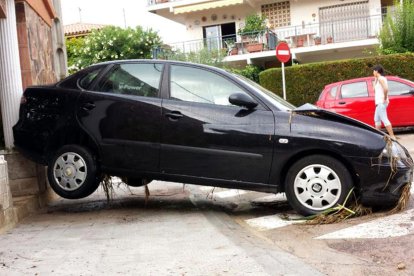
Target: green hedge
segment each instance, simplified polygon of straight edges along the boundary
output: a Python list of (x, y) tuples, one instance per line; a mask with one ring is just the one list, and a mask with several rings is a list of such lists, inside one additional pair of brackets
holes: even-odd
[[(289, 67), (285, 67), (286, 85), (287, 100), (293, 104), (299, 106), (305, 103), (315, 103), (319, 96), (325, 85), (335, 82), (361, 77), (372, 76), (372, 65), (381, 64), (385, 68), (387, 75), (395, 75), (407, 79), (414, 80), (414, 53), (402, 54), (378, 56), (374, 57), (357, 59), (299, 65)], [(282, 78), (282, 73), (280, 68), (271, 68), (260, 73), (259, 78), (262, 86), (272, 91), (278, 95), (283, 97)]]

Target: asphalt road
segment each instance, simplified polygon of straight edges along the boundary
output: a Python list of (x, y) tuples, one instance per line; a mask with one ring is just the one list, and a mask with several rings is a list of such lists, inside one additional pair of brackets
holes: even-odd
[[(146, 203), (144, 188), (129, 189), (122, 185), (116, 188), (113, 201), (108, 205), (102, 190), (83, 200), (70, 200), (58, 199), (42, 212), (25, 220), (14, 229), (0, 236), (0, 275), (94, 275), (98, 274), (113, 275), (118, 274), (137, 275), (337, 275), (414, 275), (414, 202), (412, 198), (408, 210), (391, 216), (383, 212), (330, 225), (307, 225), (302, 223), (287, 203), (285, 197), (253, 192), (161, 182), (149, 184), (151, 195)], [(399, 134), (400, 140), (414, 156), (414, 133)]]

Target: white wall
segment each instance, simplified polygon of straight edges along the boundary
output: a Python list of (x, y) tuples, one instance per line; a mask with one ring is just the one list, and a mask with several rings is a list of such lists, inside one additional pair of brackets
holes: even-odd
[[(260, 7), (253, 9), (249, 6), (245, 5), (240, 5), (236, 6), (226, 7), (223, 8), (197, 12), (186, 15), (187, 40), (199, 39), (203, 39), (203, 27), (208, 26), (221, 24), (235, 22), (236, 24), (236, 33), (243, 23), (244, 25), (244, 20), (247, 15), (260, 12)], [(217, 15), (217, 19), (213, 21), (212, 16), (213, 14)], [(206, 17), (206, 21), (202, 21), (202, 17)], [(196, 24), (199, 23), (199, 25)]]
[[(319, 8), (323, 7), (344, 4), (346, 4), (346, 1), (332, 0), (290, 0), (291, 4), (291, 26), (298, 25), (302, 25), (302, 23), (308, 24), (309, 23), (315, 23), (319, 22)], [(381, 0), (369, 0), (370, 15), (376, 15), (381, 13)], [(356, 0), (351, 2), (358, 2), (362, 0)], [(315, 17), (311, 16), (315, 13)]]
[[(267, 0), (265, 1), (257, 1), (255, 7), (253, 8), (247, 4), (203, 11), (192, 13), (186, 15), (185, 23), (187, 31), (185, 39), (183, 36), (182, 41), (199, 39), (203, 39), (203, 26), (208, 26), (232, 22), (236, 22), (236, 32), (244, 22), (245, 17), (250, 14), (254, 13), (261, 14), (261, 4), (272, 3), (286, 1), (284, 0)], [(291, 27), (292, 26), (319, 22), (319, 8), (322, 7), (346, 3), (345, 1), (335, 0), (290, 0)], [(376, 15), (381, 13), (381, 0), (369, 0), (370, 15)], [(217, 15), (217, 20), (213, 21), (211, 18), (212, 13)], [(204, 22), (201, 20), (204, 15), (208, 19)], [(231, 20), (231, 16), (235, 16), (235, 20)], [(222, 17), (227, 15), (227, 20)], [(195, 25), (197, 20), (200, 25)], [(356, 2), (360, 0), (355, 0)]]

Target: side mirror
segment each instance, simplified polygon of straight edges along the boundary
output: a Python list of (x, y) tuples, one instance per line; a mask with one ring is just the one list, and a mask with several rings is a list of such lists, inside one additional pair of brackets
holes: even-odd
[(248, 95), (244, 93), (234, 93), (229, 96), (229, 102), (234, 105), (242, 107), (246, 107), (247, 109), (251, 109), (255, 108), (258, 104), (253, 98)]
[(414, 95), (414, 89), (412, 89), (409, 91), (409, 95), (410, 93), (413, 97)]

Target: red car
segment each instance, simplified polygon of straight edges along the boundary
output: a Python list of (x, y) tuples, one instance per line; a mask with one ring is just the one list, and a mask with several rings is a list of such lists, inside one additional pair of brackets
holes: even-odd
[[(374, 127), (374, 113), (375, 109), (374, 94), (374, 77), (353, 79), (339, 82), (326, 85), (319, 98), (316, 104), (318, 107), (342, 114), (370, 125)], [(386, 76), (388, 82), (390, 103), (387, 110), (389, 119), (394, 127), (399, 127), (414, 126), (414, 82), (394, 76)]]

